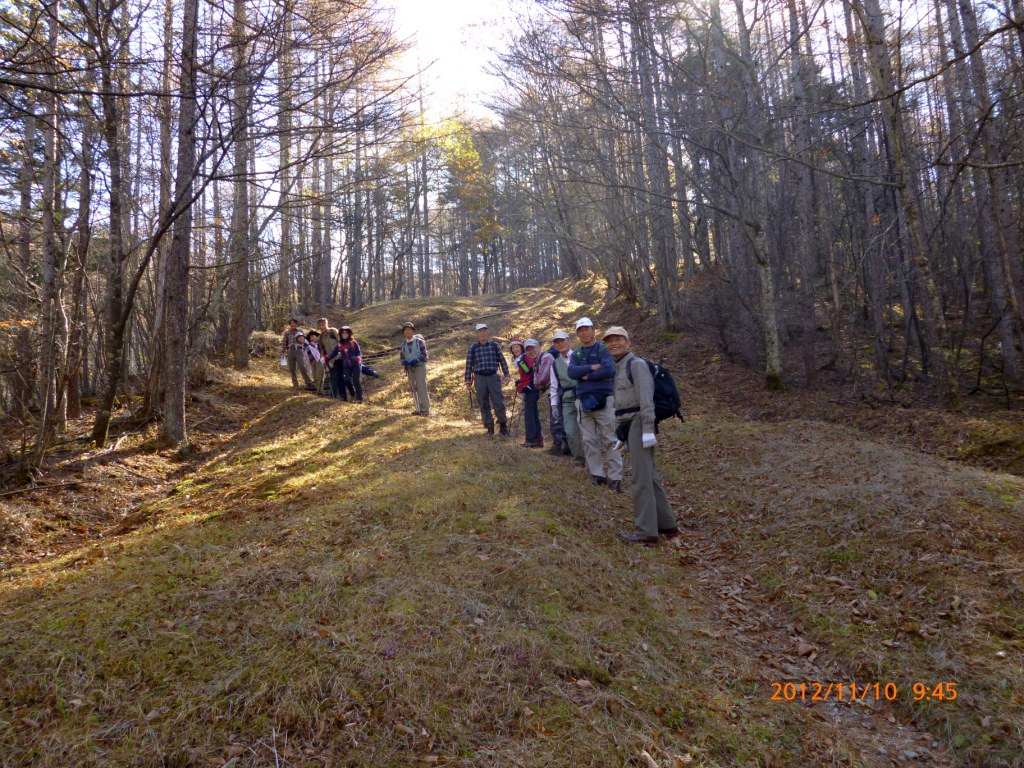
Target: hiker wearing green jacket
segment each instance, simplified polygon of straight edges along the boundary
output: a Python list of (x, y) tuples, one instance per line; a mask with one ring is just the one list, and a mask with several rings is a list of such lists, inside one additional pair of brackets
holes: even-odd
[(620, 534), (620, 538), (629, 543), (656, 546), (659, 541), (659, 534), (671, 539), (679, 535), (677, 524), (654, 461), (654, 449), (657, 443), (657, 430), (654, 399), (654, 381), (646, 362), (632, 353), (628, 333), (623, 327), (613, 326), (605, 331), (602, 338), (615, 362), (614, 393), (616, 435), (627, 445), (632, 474), (630, 489), (634, 507), (634, 532)]

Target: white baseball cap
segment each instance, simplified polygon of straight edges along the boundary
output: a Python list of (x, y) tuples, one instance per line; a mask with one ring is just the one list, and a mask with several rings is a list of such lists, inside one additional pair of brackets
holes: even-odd
[(478, 323), (475, 328), (476, 332), (483, 329), (487, 329), (488, 327), (486, 324), (482, 323)]
[(582, 327), (587, 326), (593, 327), (594, 325), (592, 321), (587, 317), (583, 317), (576, 322), (575, 327), (577, 331)]
[(532, 346), (535, 347), (539, 347), (539, 342), (535, 339), (531, 338), (524, 341), (524, 350)]
[(553, 335), (552, 340), (569, 340), (569, 336), (566, 332), (562, 331), (558, 331)]

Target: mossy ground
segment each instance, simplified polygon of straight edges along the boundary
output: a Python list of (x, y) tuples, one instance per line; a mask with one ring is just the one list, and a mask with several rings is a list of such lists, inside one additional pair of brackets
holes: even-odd
[[(10, 568), (0, 576), (0, 736), (2, 765), (614, 766), (637, 764), (644, 748), (662, 765), (746, 766), (891, 765), (918, 751), (936, 765), (1019, 765), (1021, 737), (1021, 482), (1015, 477), (949, 463), (845, 427), (817, 421), (750, 422), (695, 394), (693, 372), (684, 373), (692, 414), (687, 426), (668, 425), (660, 437), (661, 467), (686, 533), (681, 548), (630, 549), (614, 538), (631, 524), (630, 499), (591, 485), (572, 463), (481, 435), (460, 376), (471, 330), (455, 326), (496, 310), (480, 300), (419, 300), (368, 308), (345, 318), (370, 351), (395, 346), (401, 321), (411, 317), (431, 339), (432, 419), (415, 418), (396, 358), (374, 363), (384, 378), (370, 384), (370, 404), (337, 404), (289, 389), (272, 355), (242, 374), (225, 373), (216, 394), (244, 420), (174, 477), (168, 466), (129, 524), (78, 549)], [(546, 338), (581, 312), (613, 316), (597, 283), (518, 291), (490, 322), (494, 335)], [(772, 683), (817, 675), (856, 683), (895, 681), (902, 691), (895, 706), (771, 702)], [(958, 683), (958, 701), (916, 704), (909, 699), (912, 681)]]

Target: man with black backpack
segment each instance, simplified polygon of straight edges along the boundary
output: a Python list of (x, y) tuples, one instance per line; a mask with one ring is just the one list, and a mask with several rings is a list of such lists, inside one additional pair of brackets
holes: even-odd
[(633, 499), (635, 531), (619, 535), (624, 541), (654, 547), (659, 543), (659, 534), (671, 539), (679, 535), (677, 524), (654, 461), (658, 418), (655, 405), (655, 379), (646, 361), (632, 354), (628, 332), (620, 326), (612, 326), (602, 336), (615, 363), (614, 391), (616, 435), (627, 447), (632, 470), (631, 493)]

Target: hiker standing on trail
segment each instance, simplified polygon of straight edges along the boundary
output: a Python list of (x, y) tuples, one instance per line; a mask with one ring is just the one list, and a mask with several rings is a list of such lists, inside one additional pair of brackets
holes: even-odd
[[(338, 328), (330, 327), (326, 318), (320, 318), (318, 321), (318, 328), (320, 333), (319, 346), (323, 357), (325, 361), (331, 356), (340, 338)], [(327, 375), (329, 393), (331, 397), (340, 397), (339, 388), (334, 380), (335, 374), (329, 365), (325, 363), (325, 371)], [(337, 375), (340, 382), (340, 370)]]
[(310, 330), (306, 336), (307, 340), (306, 351), (307, 359), (309, 360), (317, 395), (321, 397), (324, 393), (324, 381), (326, 368), (326, 364), (320, 347), (319, 340), (321, 335), (318, 331)]
[(425, 417), (429, 415), (429, 396), (427, 387), (426, 364), (429, 358), (424, 337), (416, 333), (413, 322), (405, 322), (402, 327), (402, 332), (405, 338), (399, 350), (401, 362), (407, 373), (410, 389), (413, 396), (414, 404), (413, 414)]
[(305, 341), (305, 337), (298, 327), (298, 320), (292, 317), (288, 324), (288, 328), (282, 336), (282, 355), (286, 358), (287, 366), (291, 375), (293, 390), (299, 387), (297, 376), (297, 371), (301, 371), (304, 380), (308, 388), (316, 389), (303, 363), (304, 357), (302, 345)]
[[(336, 345), (329, 359), (333, 361), (333, 366), (340, 371), (341, 388), (341, 399), (348, 401), (348, 395), (352, 395), (356, 402), (362, 402), (362, 388), (359, 384), (360, 367), (362, 363), (362, 352), (359, 348), (359, 343), (352, 336), (352, 329), (347, 326), (342, 326), (340, 331), (341, 339)], [(344, 392), (347, 388), (348, 394)]]
[[(509, 436), (502, 385), (510, 382), (509, 369), (500, 346), (490, 338), (487, 324), (479, 323), (476, 327), (477, 342), (470, 347), (467, 354), (464, 378), (468, 390), (475, 388), (483, 422), (489, 436), (494, 434), (494, 419), (491, 414), (492, 405), (497, 419), (501, 436)], [(499, 366), (503, 374), (503, 378), (499, 380), (497, 373)]]
[(580, 437), (578, 416), (576, 410), (576, 381), (567, 374), (571, 351), (569, 336), (565, 331), (557, 331), (553, 337), (553, 361), (550, 392), (552, 438), (554, 442), (551, 453), (556, 455), (571, 454), (579, 464), (584, 463)]
[(363, 393), (360, 380), (361, 374), (361, 350), (358, 343), (354, 338), (351, 327), (343, 325), (340, 329), (340, 339), (329, 359), (340, 371), (340, 382), (341, 399), (347, 401), (350, 394), (356, 402), (363, 402)]
[(576, 380), (576, 403), (584, 454), (593, 485), (608, 485), (617, 492), (621, 492), (621, 483), (623, 468), (621, 455), (615, 447), (614, 386), (615, 364), (605, 345), (598, 341), (592, 321), (585, 316), (577, 322), (575, 328), (582, 345), (571, 354), (567, 375)]
[(654, 460), (657, 428), (654, 398), (654, 380), (646, 362), (633, 354), (627, 330), (619, 326), (613, 326), (604, 333), (603, 339), (615, 363), (614, 389), (615, 417), (618, 425), (616, 433), (627, 446), (631, 467), (631, 492), (634, 508), (635, 531), (619, 535), (626, 542), (654, 546), (658, 544), (660, 534), (672, 539), (680, 534)]
[(524, 447), (533, 448), (543, 448), (543, 440), (539, 415), (539, 401), (541, 393), (547, 390), (550, 383), (552, 356), (546, 352), (541, 355), (539, 342), (535, 339), (527, 339), (524, 345), (525, 351), (516, 364), (521, 373), (517, 389), (523, 396), (524, 407), (525, 437)]

